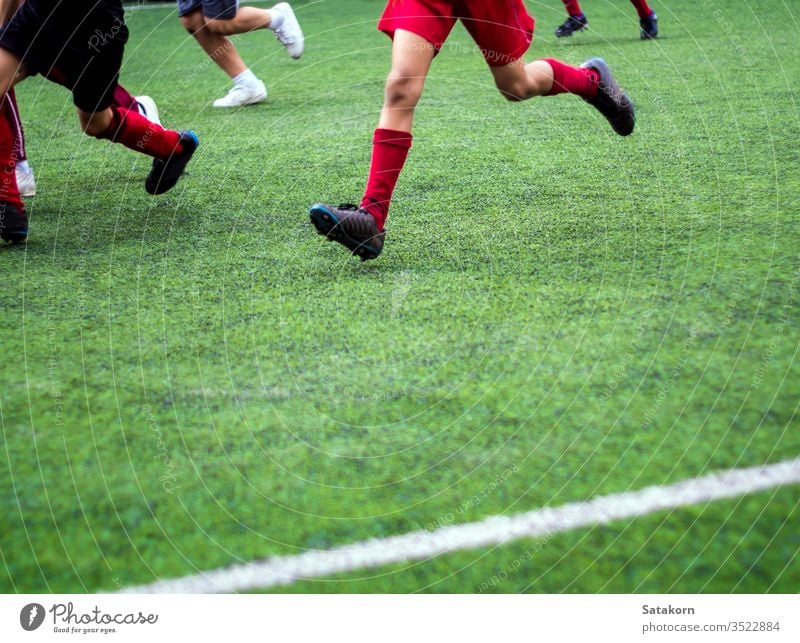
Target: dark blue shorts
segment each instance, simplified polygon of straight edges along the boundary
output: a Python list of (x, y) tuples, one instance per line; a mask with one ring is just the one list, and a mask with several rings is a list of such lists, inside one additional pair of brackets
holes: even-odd
[(178, 8), (179, 16), (183, 16), (198, 9), (202, 9), (203, 15), (208, 18), (217, 19), (233, 19), (236, 15), (239, 4), (238, 0), (178, 0)]

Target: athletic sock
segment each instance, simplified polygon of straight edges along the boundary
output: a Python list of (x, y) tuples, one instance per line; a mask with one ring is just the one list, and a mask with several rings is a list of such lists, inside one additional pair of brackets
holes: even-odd
[(236, 76), (232, 79), (234, 84), (233, 85), (250, 87), (258, 83), (258, 79), (252, 71), (248, 68)]
[[(17, 185), (15, 168), (16, 164), (15, 141), (15, 132), (11, 122), (10, 104), (9, 98), (0, 98), (2, 105), (0, 109), (0, 174), (2, 178), (0, 182), (0, 204), (12, 204), (21, 212), (25, 211)], [(0, 214), (4, 214), (4, 210)]]
[(9, 126), (11, 127), (14, 137), (14, 152), (17, 165), (21, 165), (22, 162), (27, 162), (25, 139), (24, 131), (15, 94), (14, 88), (10, 88), (7, 93), (5, 103), (3, 109), (3, 117), (9, 119)]
[(268, 29), (275, 31), (281, 27), (283, 23), (285, 18), (284, 14), (280, 11), (273, 8), (268, 10), (271, 17), (271, 21)]
[(378, 128), (374, 134), (372, 158), (369, 177), (361, 207), (368, 211), (375, 219), (379, 229), (383, 230), (387, 216), (393, 192), (408, 155), (409, 150), (412, 144), (412, 134), (407, 132)]
[(562, 0), (566, 8), (569, 15), (573, 17), (584, 17), (583, 13), (578, 0)]
[(132, 95), (122, 86), (118, 84), (114, 89), (113, 98), (113, 104), (125, 110), (134, 110), (139, 111), (138, 107), (138, 103), (133, 95)]
[(646, 0), (631, 0), (631, 2), (635, 7), (640, 18), (646, 18), (652, 16), (653, 10), (649, 6)]
[(551, 96), (566, 93), (572, 93), (586, 99), (592, 99), (597, 95), (599, 78), (599, 74), (593, 69), (574, 67), (554, 59), (543, 59), (552, 67), (554, 79), (552, 88), (547, 95)]
[(167, 130), (133, 110), (125, 110), (116, 106), (112, 106), (113, 120), (107, 131), (97, 138), (104, 138), (123, 145), (135, 151), (164, 160), (168, 158), (174, 153), (180, 153), (182, 149), (179, 132), (172, 130)]

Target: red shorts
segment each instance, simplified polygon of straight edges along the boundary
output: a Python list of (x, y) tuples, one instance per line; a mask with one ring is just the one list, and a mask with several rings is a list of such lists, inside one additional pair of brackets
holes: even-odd
[(432, 44), (437, 52), (441, 49), (459, 18), (481, 50), (489, 66), (504, 66), (522, 57), (531, 44), (534, 28), (534, 19), (527, 11), (523, 0), (389, 0), (377, 28), (393, 38), (395, 30), (400, 29), (417, 34)]

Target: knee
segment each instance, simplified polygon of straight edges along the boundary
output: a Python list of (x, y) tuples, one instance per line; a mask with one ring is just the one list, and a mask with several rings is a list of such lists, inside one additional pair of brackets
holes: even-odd
[(422, 93), (423, 80), (418, 78), (406, 76), (401, 72), (395, 72), (393, 71), (387, 80), (385, 91), (385, 98), (387, 107), (401, 107), (412, 108), (416, 106)]
[(200, 10), (197, 10), (180, 17), (181, 24), (186, 31), (194, 37), (199, 31), (205, 27), (205, 20)]

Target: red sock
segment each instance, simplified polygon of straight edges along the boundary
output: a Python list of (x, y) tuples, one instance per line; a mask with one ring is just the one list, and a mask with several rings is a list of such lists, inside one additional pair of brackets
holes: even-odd
[(578, 1), (579, 0), (562, 0), (566, 8), (569, 15), (575, 17), (584, 15)]
[(631, 2), (635, 7), (640, 18), (646, 18), (652, 15), (653, 11), (649, 6), (646, 0), (631, 0)]
[(24, 131), (15, 95), (14, 89), (12, 88), (8, 91), (4, 110), (6, 113), (15, 138), (14, 150), (16, 162), (27, 160)]
[(118, 84), (115, 89), (113, 95), (114, 105), (118, 106), (126, 110), (134, 110), (138, 112), (138, 103), (134, 97), (122, 86)]
[(167, 130), (157, 124), (151, 122), (135, 110), (126, 110), (115, 105), (111, 107), (114, 117), (108, 130), (97, 138), (105, 138), (123, 145), (133, 150), (161, 159), (166, 159), (174, 153), (182, 151), (179, 141), (181, 136), (177, 131)]
[(11, 109), (8, 97), (2, 97), (0, 108), (0, 204), (12, 204), (24, 213), (24, 206), (20, 196), (16, 180), (15, 130), (11, 122)]
[(412, 141), (412, 133), (378, 128), (374, 133), (373, 152), (369, 178), (361, 206), (373, 215), (381, 231), (384, 227), (393, 192), (401, 171), (405, 163)]
[(595, 70), (571, 66), (557, 60), (548, 58), (543, 60), (553, 68), (554, 81), (549, 96), (565, 93), (572, 93), (587, 99), (593, 98), (597, 95), (599, 76)]

